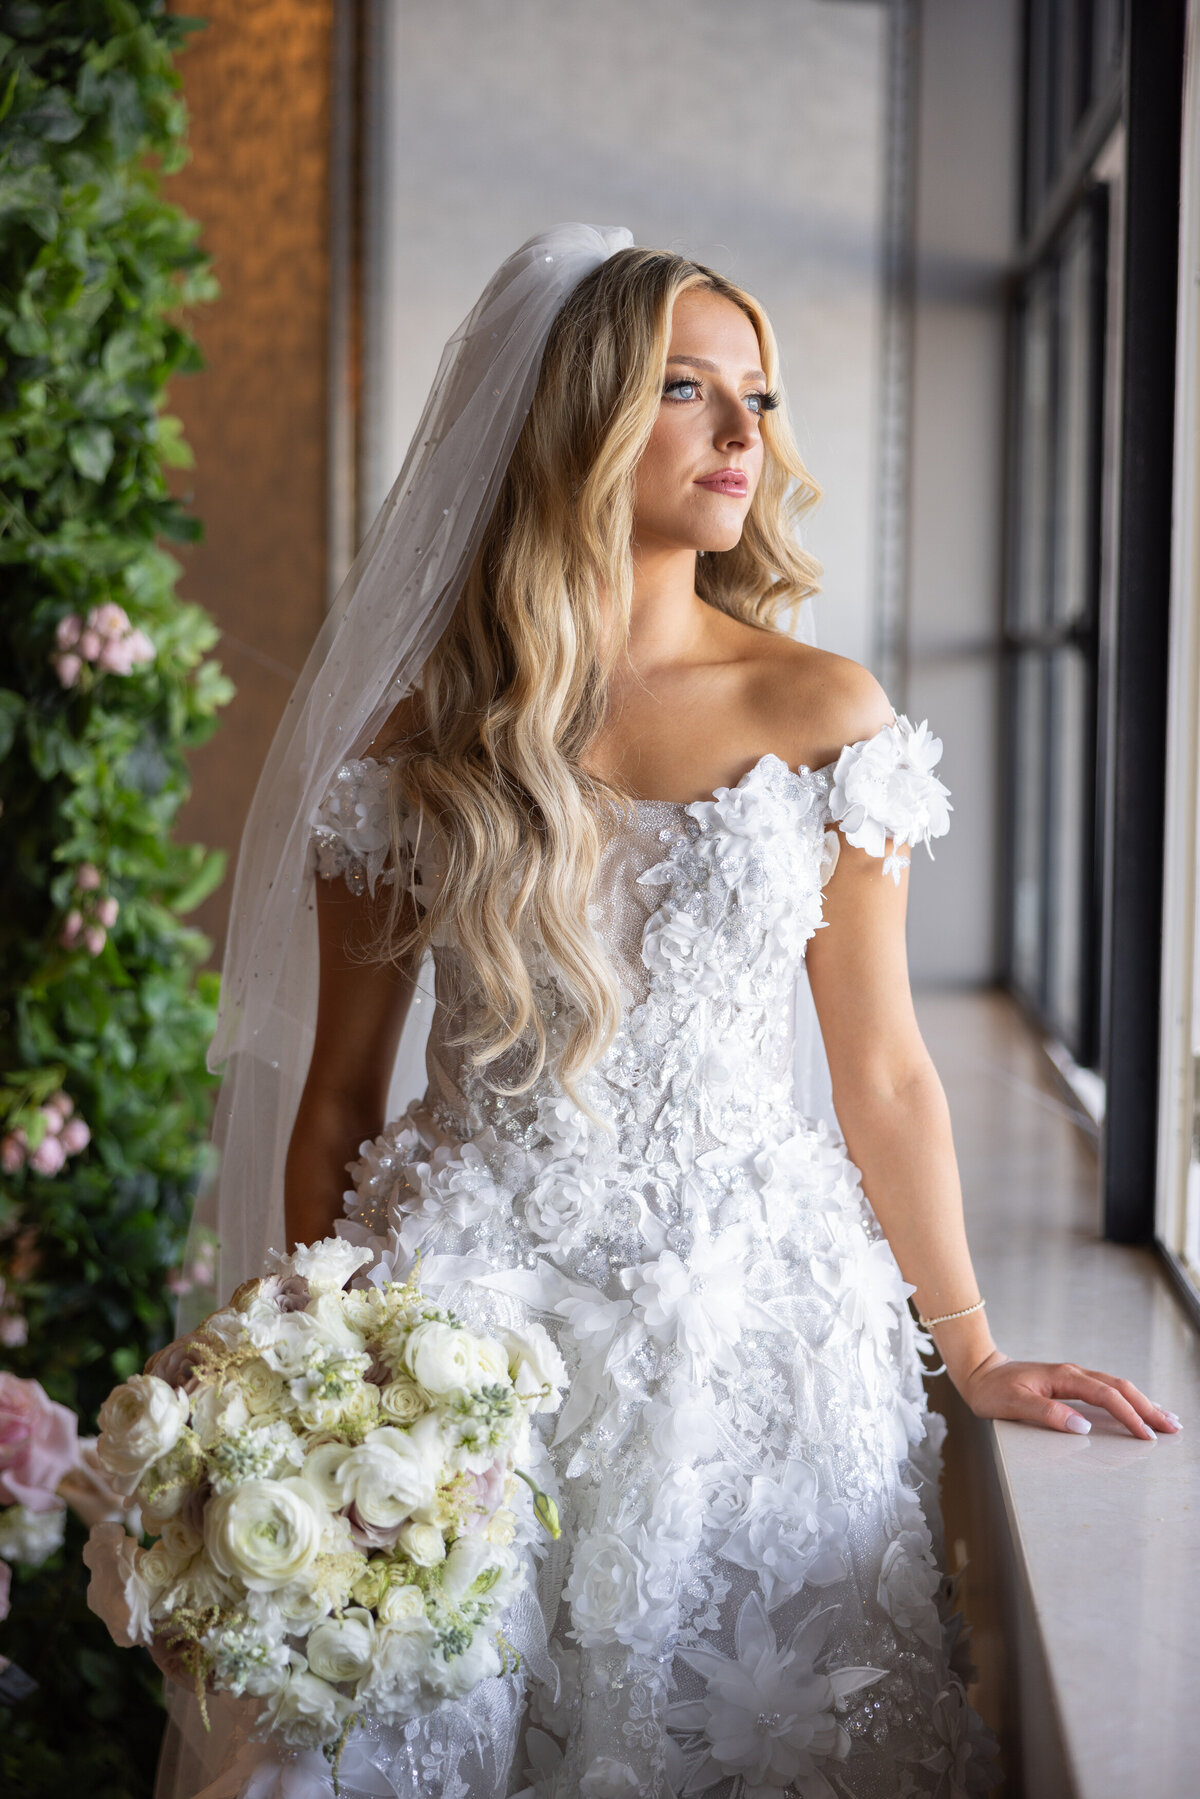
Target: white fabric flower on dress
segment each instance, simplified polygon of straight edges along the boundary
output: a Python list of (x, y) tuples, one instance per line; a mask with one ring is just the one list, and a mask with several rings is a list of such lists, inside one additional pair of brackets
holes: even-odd
[(752, 1592), (741, 1605), (735, 1628), (735, 1656), (729, 1657), (703, 1645), (677, 1652), (707, 1682), (703, 1698), (671, 1704), (666, 1711), (670, 1727), (677, 1731), (702, 1733), (707, 1747), (694, 1761), (682, 1790), (685, 1799), (731, 1777), (742, 1777), (744, 1799), (777, 1799), (783, 1790), (811, 1799), (829, 1799), (832, 1790), (821, 1771), (822, 1764), (847, 1757), (851, 1740), (836, 1714), (837, 1703), (882, 1678), (884, 1669), (850, 1666), (821, 1671), (816, 1666), (835, 1616), (834, 1608), (815, 1609), (796, 1625), (784, 1647), (779, 1647), (760, 1595)]
[(857, 1338), (860, 1370), (868, 1387), (872, 1388), (880, 1366), (887, 1361), (890, 1335), (897, 1328), (906, 1297), (917, 1289), (914, 1284), (904, 1281), (889, 1244), (883, 1239), (874, 1240), (856, 1234), (848, 1246), (826, 1257), (812, 1256), (810, 1264), (814, 1279), (827, 1294), (835, 1312), (835, 1335)]
[[(930, 839), (945, 834), (949, 827), (949, 790), (932, 771), (942, 755), (942, 741), (929, 733), (927, 721), (915, 728), (906, 716), (900, 715), (872, 737), (844, 747), (834, 769), (828, 808), (850, 844), (883, 859), (883, 872), (899, 883), (901, 870), (909, 864), (899, 851), (923, 841), (931, 856)], [(893, 841), (893, 853), (886, 856), (887, 838)]]
[(705, 836), (698, 848), (724, 884), (744, 897), (772, 866), (777, 873), (793, 867), (806, 845), (806, 830), (815, 815), (815, 792), (798, 778), (782, 759), (768, 752), (732, 787), (716, 788), (711, 799), (692, 803), (686, 810), (701, 823)]
[(942, 1644), (942, 1625), (935, 1599), (942, 1579), (933, 1554), (931, 1535), (922, 1521), (914, 1528), (901, 1531), (888, 1545), (883, 1555), (877, 1591), (877, 1600), (899, 1629), (914, 1633), (931, 1648), (940, 1649)]
[(372, 894), (391, 847), (388, 794), (391, 770), (389, 763), (366, 759), (351, 759), (342, 764), (318, 808), (314, 826), (319, 872), (328, 879), (359, 863)]
[(545, 1242), (551, 1253), (565, 1253), (579, 1248), (588, 1236), (605, 1219), (608, 1188), (605, 1179), (590, 1170), (582, 1160), (553, 1161), (538, 1179), (524, 1204), (525, 1219), (534, 1234)]
[(668, 903), (648, 920), (642, 938), (642, 957), (649, 972), (657, 976), (681, 995), (710, 996), (721, 991), (723, 980), (722, 972), (715, 956), (716, 934), (710, 926), (686, 912), (682, 907)]
[(740, 1366), (735, 1347), (749, 1315), (761, 1327), (776, 1328), (775, 1322), (749, 1299), (746, 1290), (746, 1235), (741, 1227), (732, 1227), (711, 1238), (698, 1238), (686, 1261), (674, 1250), (665, 1250), (657, 1259), (622, 1270), (620, 1278), (640, 1309), (649, 1334), (663, 1344), (677, 1344), (690, 1355), (696, 1380), (713, 1367), (735, 1374)]
[(623, 1533), (601, 1529), (585, 1535), (577, 1546), (565, 1594), (571, 1606), (572, 1635), (582, 1648), (606, 1647), (618, 1641), (639, 1654), (656, 1654), (674, 1626), (679, 1567), (643, 1527)]
[(638, 1799), (642, 1782), (628, 1763), (609, 1756), (599, 1756), (592, 1761), (582, 1779), (579, 1790), (581, 1799)]
[(849, 1513), (845, 1505), (823, 1492), (816, 1471), (802, 1459), (789, 1458), (779, 1476), (759, 1475), (752, 1478), (746, 1509), (719, 1552), (728, 1560), (759, 1576), (768, 1612), (795, 1595), (806, 1584), (825, 1587), (845, 1577), (849, 1570)]
[(939, 1790), (947, 1792), (950, 1799), (965, 1799), (991, 1791), (997, 1779), (994, 1741), (979, 1713), (971, 1707), (961, 1684), (952, 1679), (938, 1695), (932, 1708), (932, 1722), (939, 1741), (939, 1748), (923, 1759), (922, 1765), (941, 1775), (943, 1784)]

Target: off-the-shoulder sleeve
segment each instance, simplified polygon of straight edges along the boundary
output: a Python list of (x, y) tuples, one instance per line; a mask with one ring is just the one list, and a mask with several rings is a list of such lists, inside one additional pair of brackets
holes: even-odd
[[(849, 843), (883, 859), (882, 871), (898, 882), (910, 859), (899, 852), (922, 841), (932, 857), (931, 839), (945, 834), (949, 828), (949, 790), (933, 771), (942, 754), (942, 741), (929, 732), (927, 720), (916, 727), (902, 714), (871, 737), (844, 747), (833, 769), (827, 809)], [(893, 844), (891, 853), (886, 852), (889, 838)]]
[(378, 882), (394, 884), (388, 793), (391, 764), (364, 757), (343, 762), (317, 810), (312, 835), (316, 872), (324, 879), (343, 877), (353, 894), (374, 893)]

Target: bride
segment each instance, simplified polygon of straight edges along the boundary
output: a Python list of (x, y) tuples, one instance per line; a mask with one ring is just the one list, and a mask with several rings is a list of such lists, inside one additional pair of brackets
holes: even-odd
[[(818, 494), (790, 434), (770, 322), (747, 292), (678, 254), (634, 247), (628, 232), (566, 225), (532, 240), (504, 264), (448, 349), (412, 450), (294, 696), (246, 828), (217, 1054), (230, 1054), (219, 1122), (222, 1286), (256, 1270), (269, 1240), (349, 1236), (402, 1278), (420, 1256), (421, 1283), (475, 1326), (537, 1318), (566, 1401), (545, 1432), (539, 1478), (561, 1507), (563, 1538), (528, 1548), (529, 1604), (507, 1624), (523, 1664), (401, 1732), (364, 1726), (341, 1767), (342, 1792), (472, 1799), (691, 1799), (872, 1799), (986, 1793), (997, 1781), (994, 1739), (972, 1707), (938, 1504), (942, 1420), (927, 1408), (920, 1351), (934, 1349), (975, 1414), (1086, 1432), (1073, 1400), (1103, 1406), (1136, 1437), (1174, 1427), (1130, 1382), (1094, 1370), (1013, 1360), (993, 1342), (968, 1250), (946, 1100), (915, 1021), (904, 955), (909, 848), (949, 828), (938, 739), (896, 714), (868, 671), (789, 632), (818, 574), (792, 527)], [(210, 1799), (331, 1792), (314, 1760), (249, 1742), (237, 1723), (222, 1753), (200, 1744)], [(426, 951), (436, 980), (420, 1095), (388, 1120), (392, 1069), (414, 1026)], [(176, 1744), (158, 1790), (195, 1793)]]

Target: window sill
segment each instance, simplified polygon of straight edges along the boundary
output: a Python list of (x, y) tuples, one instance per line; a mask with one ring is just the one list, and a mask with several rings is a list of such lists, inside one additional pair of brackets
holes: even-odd
[[(1006, 1524), (1007, 1544), (988, 1543), (978, 1506), (966, 1553), (981, 1569), (976, 1585), (1001, 1585), (995, 1621), (1006, 1672), (1009, 1759), (1020, 1756), (1023, 1778), (1009, 1781), (1027, 1799), (1128, 1799), (1140, 1793), (1170, 1796), (1193, 1791), (1200, 1750), (1200, 1562), (1200, 1339), (1157, 1252), (1108, 1244), (1098, 1236), (1097, 1164), (1033, 1032), (1001, 994), (924, 994), (917, 1003), (922, 1029), (948, 1094), (962, 1172), (969, 1238), (995, 1341), (1014, 1357), (1075, 1363), (1125, 1377), (1183, 1418), (1184, 1429), (1151, 1442), (1135, 1439), (1100, 1408), (1079, 1406), (1094, 1424), (1087, 1437), (1004, 1421), (980, 1424), (950, 1395), (951, 1426), (966, 1435), (965, 1454), (990, 1464), (970, 1476), (993, 1483), (992, 1524)], [(1013, 1657), (1042, 1662), (1047, 1692)]]

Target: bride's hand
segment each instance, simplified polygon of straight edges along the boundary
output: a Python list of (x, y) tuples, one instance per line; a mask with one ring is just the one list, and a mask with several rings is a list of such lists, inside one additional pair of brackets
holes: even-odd
[(1074, 1433), (1087, 1433), (1092, 1424), (1065, 1401), (1073, 1400), (1104, 1407), (1137, 1438), (1153, 1439), (1158, 1431), (1173, 1432), (1181, 1427), (1174, 1414), (1154, 1404), (1128, 1380), (1073, 1364), (1015, 1361), (996, 1349), (967, 1376), (960, 1391), (977, 1417), (1020, 1420)]

